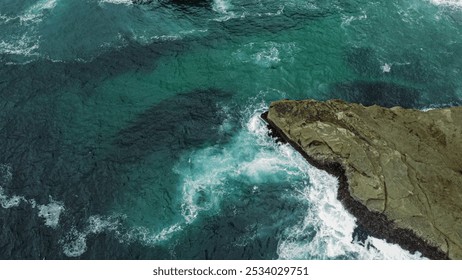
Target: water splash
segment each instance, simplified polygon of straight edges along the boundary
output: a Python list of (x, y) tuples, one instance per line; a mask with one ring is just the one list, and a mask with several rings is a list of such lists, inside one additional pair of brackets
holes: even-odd
[[(45, 205), (38, 205), (37, 207), (39, 210), (38, 216), (43, 218), (45, 221), (45, 225), (50, 227), (54, 229), (58, 227), (60, 217), (63, 211), (65, 210), (64, 205), (62, 202), (56, 201), (51, 197), (50, 198), (50, 203)], [(33, 207), (35, 207), (35, 200), (33, 204)]]
[(4, 187), (8, 186), (11, 182), (13, 176), (12, 172), (13, 170), (10, 164), (0, 164), (0, 204), (2, 207), (6, 209), (19, 206), (19, 205), (22, 201), (26, 201), (24, 197), (20, 196), (15, 196), (17, 195), (10, 196), (5, 193)]
[(80, 256), (86, 252), (87, 246), (87, 239), (89, 235), (93, 235), (98, 234), (104, 232), (112, 232), (118, 234), (118, 230), (121, 225), (121, 220), (125, 217), (116, 215), (112, 216), (93, 215), (88, 218), (86, 227), (81, 231), (80, 231), (73, 227), (64, 235), (60, 242), (62, 244), (63, 252), (66, 256), (75, 258)]
[(447, 6), (458, 7), (462, 7), (462, 1), (460, 0), (430, 0), (430, 2), (436, 5), (441, 6)]
[(107, 4), (120, 4), (125, 5), (129, 6), (127, 5), (131, 5), (133, 4), (133, 0), (99, 0), (99, 3), (102, 4), (106, 3)]
[(45, 12), (51, 10), (57, 6), (58, 0), (39, 0), (39, 1), (26, 10), (23, 14), (19, 16), (20, 20), (22, 24), (36, 23), (40, 22), (43, 18)]

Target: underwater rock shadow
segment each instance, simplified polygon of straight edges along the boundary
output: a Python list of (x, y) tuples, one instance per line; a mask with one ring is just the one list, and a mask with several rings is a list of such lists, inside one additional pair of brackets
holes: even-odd
[(212, 4), (213, 0), (166, 0), (165, 2), (169, 3), (168, 4), (186, 7), (187, 6), (194, 7), (198, 7), (202, 8), (202, 7), (206, 8), (210, 8)]
[(347, 49), (344, 55), (344, 59), (347, 65), (357, 74), (364, 78), (378, 78), (387, 76), (413, 83), (430, 84), (440, 79), (435, 71), (426, 65), (424, 58), (414, 53), (404, 52), (398, 55), (394, 60), (403, 62), (399, 63), (393, 63), (393, 61), (389, 61), (388, 64), (389, 69), (385, 72), (383, 68), (385, 64), (383, 60), (372, 47), (353, 47)]
[[(344, 59), (351, 70), (364, 80), (373, 79), (371, 80), (391, 79), (395, 82), (388, 82), (389, 85), (398, 81), (417, 89), (420, 93), (420, 104), (430, 105), (433, 103), (440, 103), (444, 104), (458, 102), (461, 100), (457, 95), (457, 91), (460, 86), (454, 82), (458, 78), (452, 77), (447, 73), (436, 70), (442, 68), (437, 65), (440, 63), (450, 64), (452, 63), (457, 64), (457, 60), (452, 57), (442, 56), (440, 61), (429, 61), (425, 55), (406, 50), (402, 50), (394, 55), (394, 59), (389, 57), (390, 61), (384, 61), (374, 49), (370, 47), (352, 47), (345, 50)], [(448, 53), (460, 53), (459, 48), (455, 47), (449, 48)], [(402, 85), (400, 91), (401, 92), (405, 91)], [(397, 87), (391, 86), (392, 90)]]
[[(219, 128), (225, 117), (217, 103), (229, 97), (229, 93), (217, 90), (198, 90), (177, 95), (152, 106), (137, 116), (114, 136), (112, 143), (106, 153), (102, 158), (95, 157), (89, 168), (81, 175), (81, 179), (75, 183), (73, 189), (84, 197), (89, 197), (98, 202), (90, 205), (85, 205), (86, 211), (77, 210), (73, 215), (83, 215), (82, 219), (87, 219), (90, 213), (98, 213), (104, 210), (107, 205), (111, 205), (123, 190), (133, 185), (131, 175), (134, 163), (138, 169), (149, 168), (161, 172), (170, 172), (183, 151), (209, 143), (215, 143), (219, 141), (226, 141), (226, 136), (219, 132)], [(152, 160), (144, 161), (150, 155)]]
[(218, 130), (226, 116), (218, 105), (219, 102), (230, 98), (231, 94), (220, 90), (212, 89), (205, 90), (196, 90), (191, 92), (179, 94), (173, 97), (154, 105), (139, 115), (125, 128), (118, 132), (114, 141), (115, 154), (111, 156), (117, 158), (123, 162), (130, 162), (139, 160), (148, 154), (156, 152), (160, 155), (177, 158), (181, 151), (207, 143), (212, 143), (224, 140)]
[[(271, 16), (239, 16), (223, 15), (224, 17), (231, 16), (229, 19), (216, 21), (218, 30), (225, 30), (236, 36), (245, 36), (260, 35), (264, 34), (272, 37), (278, 35), (276, 33), (303, 27), (306, 23), (321, 19), (333, 14), (329, 11), (317, 11), (289, 10), (285, 10), (269, 12), (267, 13), (275, 13)], [(216, 34), (222, 36), (220, 32)]]
[(396, 106), (400, 106), (404, 108), (415, 108), (421, 105), (420, 99), (421, 93), (416, 89), (393, 83), (380, 81), (354, 81), (352, 82), (338, 83), (331, 86), (328, 91), (327, 95), (328, 99), (334, 99), (332, 98), (342, 99), (348, 102), (359, 103), (366, 106), (377, 105), (390, 108)]
[(129, 43), (126, 47), (119, 49), (115, 49), (101, 54), (90, 61), (60, 61), (56, 62), (45, 59), (41, 59), (25, 64), (0, 65), (0, 76), (7, 78), (0, 83), (0, 94), (4, 97), (15, 95), (21, 95), (25, 98), (39, 94), (50, 94), (56, 91), (72, 85), (78, 86), (84, 91), (92, 90), (98, 83), (110, 77), (118, 75), (131, 70), (140, 71), (148, 71), (154, 69), (159, 58), (176, 52), (182, 52), (186, 50), (188, 45), (183, 41), (169, 41), (155, 42), (146, 46), (128, 39)]
[(352, 47), (354, 48), (347, 49), (345, 55), (344, 59), (346, 63), (352, 70), (358, 74), (363, 77), (377, 77), (382, 74), (380, 62), (376, 56), (375, 52), (372, 48), (368, 47)]
[[(8, 187), (11, 193), (34, 199), (40, 204), (49, 203), (49, 195), (63, 203), (65, 210), (62, 215), (57, 229), (52, 230), (45, 226), (36, 209), (32, 209), (28, 202), (21, 203), (21, 207), (31, 213), (32, 218), (24, 218), (24, 211), (13, 210), (0, 239), (7, 239), (19, 224), (38, 230), (34, 231), (24, 230), (28, 234), (16, 235), (18, 242), (8, 246), (8, 252), (16, 252), (10, 257), (35, 259), (52, 255), (56, 258), (67, 258), (62, 251), (60, 239), (75, 227), (78, 231), (84, 230), (89, 217), (96, 214), (106, 213), (107, 209), (119, 195), (123, 196), (123, 190), (133, 184), (128, 177), (131, 164), (139, 161), (140, 166), (147, 165), (142, 160), (149, 155), (155, 154), (155, 163), (163, 171), (171, 169), (175, 163), (174, 159), (180, 156), (183, 151), (193, 147), (226, 140), (228, 136), (224, 135), (218, 129), (226, 117), (217, 103), (230, 97), (230, 93), (218, 90), (208, 89), (180, 94), (154, 105), (136, 117), (127, 127), (120, 130), (106, 156), (100, 157), (82, 153), (76, 149), (61, 144), (59, 130), (46, 122), (33, 133), (19, 134), (28, 125), (32, 116), (21, 118), (7, 126), (3, 127), (0, 139), (5, 138), (2, 147), (8, 151), (0, 156), (1, 162), (10, 162), (13, 167), (12, 180)], [(110, 243), (121, 250), (119, 257), (130, 256), (130, 251), (134, 250), (132, 246), (127, 246), (109, 238)], [(142, 258), (148, 257), (143, 251), (144, 246), (137, 246), (137, 254)], [(98, 256), (93, 254), (92, 250), (88, 249), (88, 254), (83, 254), (81, 258), (92, 258)], [(23, 249), (18, 248), (28, 240), (35, 240), (33, 244)], [(92, 246), (93, 236), (87, 245)], [(17, 126), (22, 126), (21, 131), (16, 131)], [(98, 240), (106, 238), (95, 236)], [(13, 156), (19, 152), (22, 156)], [(51, 117), (45, 113), (44, 118)], [(0, 254), (0, 258), (7, 257)]]

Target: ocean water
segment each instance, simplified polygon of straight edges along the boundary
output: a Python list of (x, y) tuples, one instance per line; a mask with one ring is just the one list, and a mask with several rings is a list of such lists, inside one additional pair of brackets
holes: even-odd
[(272, 101), (285, 98), (322, 100), (337, 98), (355, 102), (422, 109), (462, 104), (462, 0), (398, 0), (376, 1), (350, 0), (164, 0), (142, 1), (120, 0), (1, 0), (0, 9), (0, 259), (422, 259), (420, 252), (409, 252), (368, 235), (356, 226), (355, 220), (336, 199), (337, 179), (311, 166), (289, 146), (277, 143), (271, 138), (260, 116)]

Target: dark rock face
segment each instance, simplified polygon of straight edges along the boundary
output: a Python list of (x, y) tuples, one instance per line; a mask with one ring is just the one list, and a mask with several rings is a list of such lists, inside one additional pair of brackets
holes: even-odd
[(425, 112), (397, 107), (389, 109), (377, 106), (366, 107), (337, 100), (322, 102), (308, 100), (306, 101), (280, 101), (272, 103), (266, 118), (275, 131), (302, 153), (310, 163), (331, 173), (339, 178), (339, 189), (338, 196), (348, 210), (358, 218), (358, 222), (362, 227), (376, 236), (398, 244), (412, 251), (418, 250), (428, 257), (439, 259), (462, 259), (462, 154), (462, 106)]

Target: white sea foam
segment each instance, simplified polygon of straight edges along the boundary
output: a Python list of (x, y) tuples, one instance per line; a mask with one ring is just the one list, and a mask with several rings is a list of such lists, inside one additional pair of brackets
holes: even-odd
[(213, 10), (220, 13), (227, 14), (229, 10), (232, 6), (230, 2), (226, 0), (214, 0), (213, 3)]
[[(221, 201), (230, 192), (234, 192), (232, 184), (227, 184), (226, 180), (241, 181), (254, 186), (253, 191), (258, 191), (257, 185), (266, 180), (273, 182), (277, 180), (288, 180), (282, 174), (299, 177), (306, 181), (303, 187), (289, 195), (311, 206), (304, 219), (294, 226), (287, 228), (278, 245), (279, 259), (293, 259), (316, 258), (323, 259), (349, 257), (364, 259), (421, 259), (420, 254), (411, 254), (396, 245), (387, 243), (382, 240), (370, 237), (362, 244), (351, 239), (356, 225), (356, 219), (348, 213), (337, 199), (337, 179), (332, 176), (309, 165), (304, 158), (288, 145), (278, 145), (268, 137), (265, 123), (259, 117), (262, 110), (258, 109), (245, 119), (242, 129), (228, 145), (217, 147), (208, 147), (189, 154), (175, 167), (180, 179), (183, 195), (183, 219), (157, 231), (144, 227), (135, 227), (124, 233), (120, 232), (120, 217), (91, 216), (85, 228), (81, 232), (73, 228), (62, 241), (64, 253), (70, 257), (78, 257), (86, 251), (87, 246), (86, 241), (89, 235), (104, 232), (113, 232), (121, 243), (137, 241), (149, 246), (155, 245), (169, 240), (191, 223), (203, 212), (218, 211)], [(244, 246), (259, 235), (251, 224), (248, 228), (249, 235), (236, 240), (235, 246)], [(305, 238), (311, 234), (315, 235), (311, 238)], [(276, 173), (275, 178), (269, 178)]]
[(36, 208), (37, 204), (35, 199), (30, 199), (26, 201), (31, 205), (31, 206), (33, 209)]
[(9, 196), (4, 193), (4, 190), (1, 186), (0, 188), (0, 205), (4, 208), (6, 209), (18, 206), (23, 201), (25, 201), (24, 197), (15, 195), (13, 196)]
[(103, 3), (116, 4), (131, 5), (133, 4), (132, 0), (99, 0), (99, 3)]
[(233, 5), (233, 1), (229, 0), (214, 0), (212, 6), (213, 10), (218, 14), (216, 21), (226, 21), (232, 19), (252, 17), (270, 17), (282, 15), (286, 9), (301, 11), (316, 11), (320, 9), (317, 5), (317, 1), (305, 1), (295, 0), (275, 1), (271, 1), (271, 3), (261, 3), (264, 1), (253, 1), (247, 4), (249, 5)]
[(19, 16), (21, 22), (26, 24), (30, 22), (40, 22), (42, 19), (44, 14), (46, 10), (51, 10), (56, 7), (58, 0), (40, 0), (26, 10), (23, 14)]
[(77, 257), (83, 254), (86, 250), (87, 246), (86, 244), (86, 240), (87, 234), (78, 231), (74, 228), (65, 236), (65, 240), (63, 246), (63, 251), (66, 256), (71, 257)]
[(94, 215), (89, 218), (88, 222), (88, 226), (86, 230), (87, 233), (91, 233), (96, 234), (106, 231), (115, 231), (120, 225), (119, 216), (112, 216), (106, 217), (98, 215)]
[[(232, 169), (232, 163), (227, 156), (223, 154), (215, 147), (210, 147), (191, 154), (186, 163), (189, 167), (182, 166), (176, 169), (177, 173), (183, 177), (181, 186), (183, 195), (182, 214), (186, 223), (192, 223), (201, 211), (208, 211), (217, 208), (221, 197), (223, 193), (223, 186), (226, 173)], [(214, 164), (214, 168), (209, 168), (210, 164)], [(190, 172), (186, 173), (184, 172), (189, 169)]]
[(81, 255), (86, 251), (87, 247), (86, 241), (88, 236), (94, 234), (98, 234), (104, 232), (115, 232), (117, 237), (119, 234), (118, 229), (120, 226), (120, 219), (125, 217), (117, 215), (113, 216), (108, 216), (94, 215), (89, 217), (86, 227), (81, 231), (77, 230), (74, 226), (61, 240), (64, 254), (69, 257), (77, 257)]
[(165, 227), (160, 230), (154, 230), (143, 226), (133, 227), (128, 230), (123, 228), (122, 221), (128, 218), (124, 215), (112, 215), (110, 216), (94, 215), (89, 217), (85, 227), (81, 230), (77, 230), (74, 226), (60, 241), (65, 255), (69, 257), (78, 257), (87, 251), (87, 241), (88, 237), (105, 232), (114, 234), (118, 241), (122, 243), (140, 242), (147, 246), (154, 246), (169, 240), (176, 232), (181, 232), (185, 225), (185, 222), (179, 222)]
[(50, 203), (45, 205), (38, 205), (37, 207), (39, 211), (38, 216), (44, 218), (45, 222), (45, 225), (55, 229), (58, 225), (60, 216), (65, 209), (63, 203), (58, 201), (53, 200), (50, 196)]
[[(122, 239), (123, 237), (118, 231), (121, 224), (120, 220), (126, 217), (120, 215), (106, 216), (96, 215), (89, 217), (86, 226), (83, 231), (78, 231), (74, 226), (61, 240), (64, 254), (69, 257), (78, 257), (86, 251), (87, 246), (86, 244), (87, 236), (93, 234), (98, 234), (102, 232), (114, 232), (118, 238)], [(7, 208), (16, 207), (22, 202), (34, 209), (38, 208), (38, 216), (44, 219), (45, 225), (54, 229), (58, 227), (61, 216), (65, 208), (63, 203), (55, 200), (51, 197), (49, 203), (44, 205), (38, 204), (35, 199), (27, 199), (23, 196), (9, 195), (5, 194), (4, 188), (10, 184), (13, 177), (13, 170), (10, 164), (0, 164), (0, 207)], [(156, 235), (157, 240), (160, 241), (167, 239), (169, 235), (177, 228), (166, 228)]]
[[(380, 239), (369, 237), (364, 244), (353, 240), (353, 233), (356, 227), (356, 219), (350, 214), (346, 210), (337, 198), (338, 180), (324, 171), (315, 168), (309, 165), (302, 156), (287, 144), (283, 145), (276, 144), (267, 134), (266, 124), (261, 120), (260, 115), (263, 110), (260, 104), (247, 111), (242, 129), (228, 145), (224, 146), (207, 148), (190, 154), (187, 162), (189, 166), (182, 165), (178, 168), (180, 177), (185, 174), (188, 179), (187, 186), (183, 190), (185, 197), (185, 205), (191, 209), (195, 209), (197, 215), (204, 211), (218, 209), (223, 198), (235, 191), (235, 183), (227, 184), (228, 180), (233, 182), (240, 181), (248, 185), (254, 185), (253, 191), (259, 191), (257, 185), (265, 182), (278, 183), (287, 182), (296, 176), (301, 184), (289, 196), (300, 201), (300, 204), (309, 205), (309, 210), (303, 220), (291, 227), (286, 229), (280, 240), (278, 248), (279, 259), (300, 259), (313, 258), (324, 259), (347, 258), (370, 259), (422, 259), (420, 253), (411, 254), (397, 245), (388, 243)], [(204, 202), (210, 203), (208, 208), (201, 207)], [(245, 239), (236, 242), (241, 245), (246, 243)], [(255, 238), (255, 233), (251, 233), (247, 238)], [(191, 199), (199, 195), (200, 200)]]
[(38, 40), (25, 34), (20, 37), (10, 38), (10, 41), (3, 41), (5, 40), (0, 41), (0, 53), (7, 54), (17, 55), (32, 56), (37, 54), (37, 49), (39, 48), (39, 44)]
[(233, 7), (229, 0), (214, 0), (212, 5), (212, 9), (220, 15), (217, 19), (214, 20), (219, 21), (226, 21), (230, 19), (235, 18), (242, 16), (237, 14), (233, 11), (232, 12)]
[[(79, 232), (71, 232), (63, 247), (64, 251), (68, 256), (75, 257), (85, 252), (87, 236), (91, 234), (96, 234), (104, 230), (114, 232), (120, 242), (140, 242), (148, 246), (156, 245), (170, 240), (177, 234), (196, 221), (197, 217), (203, 214), (217, 214), (220, 210), (221, 203), (224, 198), (237, 191), (235, 181), (240, 181), (247, 185), (253, 185), (253, 191), (259, 191), (257, 185), (266, 181), (275, 182), (285, 182), (289, 176), (306, 176), (297, 165), (306, 166), (305, 160), (301, 157), (296, 158), (296, 152), (288, 146), (279, 146), (280, 153), (274, 153), (271, 148), (278, 146), (267, 135), (266, 125), (262, 122), (259, 116), (263, 110), (253, 111), (249, 110), (247, 120), (243, 125), (241, 130), (229, 144), (209, 147), (195, 151), (184, 156), (175, 169), (180, 177), (180, 189), (182, 193), (182, 218), (159, 230), (143, 227), (134, 227), (124, 233), (119, 233), (119, 226), (113, 222), (106, 222), (107, 218), (98, 217), (89, 219), (89, 227)], [(249, 240), (257, 237), (257, 232), (253, 231), (251, 235), (242, 238), (236, 242), (236, 246), (244, 246)], [(101, 226), (90, 226), (94, 223)]]
[(37, 26), (42, 20), (46, 12), (52, 10), (57, 4), (59, 0), (39, 0), (18, 15), (17, 16), (8, 18), (4, 16), (0, 17), (5, 23), (11, 20), (19, 19), (20, 24), (16, 25), (11, 33), (16, 35), (9, 36), (8, 38), (0, 40), (0, 54), (7, 54), (17, 56), (37, 56), (39, 47), (40, 38), (37, 34)]
[(362, 21), (367, 19), (367, 15), (365, 11), (362, 10), (360, 15), (354, 16), (350, 16), (342, 15), (342, 21), (341, 26), (344, 27), (349, 26), (352, 22), (357, 21)]
[[(278, 254), (280, 259), (303, 259), (310, 258), (323, 259), (350, 258), (352, 257), (360, 259), (418, 259), (422, 258), (420, 253), (412, 254), (394, 244), (390, 244), (377, 238), (369, 237), (364, 244), (352, 240), (353, 232), (356, 227), (356, 219), (350, 214), (346, 210), (337, 198), (338, 182), (336, 178), (323, 171), (308, 165), (304, 167), (309, 177), (309, 182), (303, 192), (296, 196), (302, 201), (307, 201), (310, 205), (309, 211), (302, 222), (286, 230), (284, 236), (280, 241), (278, 248)], [(310, 241), (307, 237), (310, 234), (314, 235)], [(295, 157), (299, 157), (299, 155), (291, 155)]]
[(119, 240), (124, 241), (139, 241), (148, 246), (152, 246), (157, 245), (166, 241), (170, 240), (173, 235), (177, 233), (182, 231), (185, 225), (184, 221), (166, 227), (159, 231), (154, 231), (145, 227), (136, 227), (131, 230), (126, 234), (119, 236)]
[(164, 241), (169, 240), (171, 236), (175, 233), (180, 231), (183, 229), (183, 225), (179, 223), (170, 226), (163, 229), (157, 234), (155, 234), (153, 239), (149, 239), (150, 242), (156, 243)]
[(274, 46), (273, 46), (269, 48), (269, 49), (258, 52), (254, 57), (257, 64), (261, 65), (265, 67), (270, 67), (275, 65), (279, 63), (281, 60), (279, 56), (279, 49)]
[(447, 6), (458, 7), (462, 7), (462, 0), (429, 0), (434, 4), (440, 6)]
[(392, 67), (397, 66), (403, 66), (412, 64), (409, 62), (381, 62), (383, 63), (380, 67), (380, 68), (382, 71), (382, 73), (388, 73), (392, 71)]
[(250, 43), (245, 45), (233, 53), (234, 58), (241, 62), (250, 63), (257, 65), (263, 68), (269, 68), (274, 67), (282, 63), (294, 63), (294, 54), (298, 49), (294, 43), (287, 43), (265, 42), (262, 43)]
[[(254, 111), (247, 119), (248, 121), (230, 142), (225, 145), (214, 146), (195, 151), (186, 155), (175, 168), (175, 172), (180, 176), (180, 188), (182, 192), (182, 213), (185, 224), (192, 224), (201, 213), (213, 214), (218, 212), (224, 198), (236, 192), (243, 185), (258, 185), (264, 183), (278, 183), (286, 182), (290, 176), (305, 176), (294, 166), (297, 162), (284, 155), (274, 153), (272, 149), (276, 144), (268, 138), (265, 125), (260, 118), (261, 111)], [(293, 154), (294, 150), (283, 146), (282, 151), (289, 154)], [(236, 182), (243, 182), (237, 185)]]
[(13, 17), (1, 14), (0, 15), (0, 24), (4, 24), (10, 22), (8, 21), (14, 20), (18, 18), (17, 16), (13, 16)]
[(381, 69), (383, 73), (389, 73), (391, 70), (391, 64), (385, 63), (385, 64), (381, 66)]
[(152, 43), (155, 41), (174, 41), (183, 39), (183, 38), (182, 34), (172, 34), (170, 35), (156, 35), (150, 36), (140, 35), (134, 35), (133, 39), (140, 43), (144, 45), (147, 45)]
[(0, 164), (0, 206), (6, 209), (18, 206), (22, 201), (26, 201), (24, 197), (20, 196), (15, 196), (17, 195), (10, 196), (6, 194), (5, 193), (4, 187), (7, 187), (11, 182), (13, 176), (12, 172), (12, 168), (11, 165), (7, 164)]

